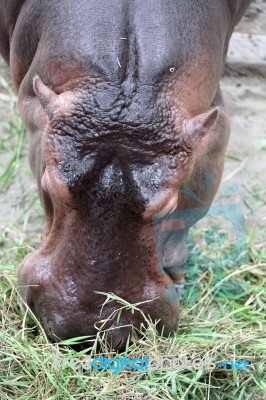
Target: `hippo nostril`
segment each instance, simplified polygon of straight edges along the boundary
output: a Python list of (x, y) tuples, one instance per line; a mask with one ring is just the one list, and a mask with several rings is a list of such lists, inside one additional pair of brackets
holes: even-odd
[(107, 334), (106, 339), (108, 343), (112, 350), (119, 351), (123, 351), (125, 348), (128, 339), (130, 339), (131, 335), (131, 331), (129, 328), (123, 327), (125, 328), (113, 329), (109, 330)]
[(124, 337), (119, 336), (118, 339), (116, 335), (108, 335), (107, 340), (112, 350), (122, 350), (124, 343)]
[(116, 346), (116, 347), (120, 347), (121, 346), (123, 342), (123, 338), (121, 337), (119, 341)]

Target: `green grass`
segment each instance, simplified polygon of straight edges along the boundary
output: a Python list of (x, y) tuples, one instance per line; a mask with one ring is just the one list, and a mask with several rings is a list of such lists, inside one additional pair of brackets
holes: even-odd
[[(265, 276), (266, 249), (258, 246), (251, 250), (250, 255), (253, 261), (232, 272), (226, 271), (223, 284), (237, 283), (245, 294), (236, 298), (234, 291), (231, 296), (216, 294), (213, 283), (214, 275), (210, 265), (209, 270), (203, 271), (199, 277), (199, 297), (196, 303), (183, 303), (183, 308), (180, 326), (176, 336), (169, 338), (163, 338), (157, 335), (153, 324), (149, 322), (148, 329), (143, 330), (143, 337), (135, 338), (125, 353), (130, 358), (148, 356), (157, 357), (162, 356), (176, 358), (187, 355), (193, 359), (208, 354), (218, 362), (230, 359), (248, 359), (251, 364), (251, 372), (231, 370), (224, 371), (218, 368), (211, 372), (186, 370), (176, 371), (166, 368), (150, 372), (121, 372), (114, 376), (108, 371), (102, 372), (73, 369), (68, 365), (58, 371), (53, 364), (58, 348), (66, 358), (84, 357), (85, 350), (78, 353), (67, 346), (51, 344), (29, 310), (25, 313), (22, 302), (16, 290), (16, 266), (6, 260), (1, 266), (1, 295), (2, 327), (0, 337), (0, 398), (21, 399), (113, 399), (117, 398), (176, 399), (262, 399), (266, 390), (264, 364), (266, 348), (264, 319), (265, 315)], [(20, 245), (8, 252), (13, 261), (13, 255), (19, 264), (25, 253), (25, 247)], [(95, 355), (95, 343), (91, 342), (92, 356)], [(103, 353), (110, 358), (111, 354), (104, 346)]]
[(11, 182), (19, 167), (20, 160), (23, 141), (25, 138), (23, 125), (19, 117), (16, 117), (11, 125), (10, 123), (1, 124), (6, 130), (8, 132), (6, 136), (2, 138), (2, 151), (7, 149), (6, 141), (8, 144), (16, 138), (16, 143), (14, 143), (14, 149), (13, 154), (0, 177), (0, 190), (3, 191), (8, 188)]
[[(37, 246), (43, 218), (41, 208), (34, 187), (23, 185), (20, 178), (23, 174), (29, 176), (29, 170), (26, 158), (26, 147), (23, 128), (19, 119), (16, 115), (13, 120), (3, 124), (4, 132), (0, 139), (0, 154), (8, 155), (9, 162), (1, 164), (0, 182), (2, 190), (1, 197), (7, 196), (12, 185), (16, 185), (20, 202), (16, 217), (3, 226), (0, 235), (0, 306), (2, 318), (2, 325), (0, 335), (0, 399), (38, 399), (42, 400), (69, 399), (135, 399), (234, 400), (261, 400), (266, 398), (265, 369), (264, 365), (266, 348), (265, 323), (266, 243), (254, 244), (255, 231), (247, 233), (248, 251), (247, 257), (240, 266), (232, 258), (240, 249), (236, 248), (231, 254), (231, 262), (225, 257), (220, 263), (207, 252), (217, 251), (210, 246), (197, 248), (191, 241), (190, 250), (191, 258), (187, 289), (178, 332), (170, 338), (164, 338), (157, 335), (154, 324), (148, 321), (148, 327), (142, 330), (142, 336), (133, 338), (133, 343), (128, 346), (125, 353), (129, 358), (145, 356), (177, 358), (183, 356), (194, 358), (207, 354), (215, 358), (216, 362), (232, 359), (248, 359), (252, 365), (250, 371), (224, 370), (218, 367), (213, 371), (173, 370), (166, 366), (162, 369), (150, 372), (138, 371), (123, 371), (113, 376), (110, 371), (99, 372), (72, 368), (70, 362), (58, 370), (53, 364), (58, 350), (71, 359), (78, 357), (82, 358), (90, 351), (91, 356), (96, 355), (96, 343), (88, 338), (88, 349), (77, 352), (70, 348), (71, 341), (60, 344), (53, 344), (48, 341), (39, 323), (25, 306), (17, 292), (16, 283), (16, 272), (18, 266), (26, 254)], [(102, 339), (103, 332), (99, 331), (97, 339), (102, 345), (102, 352), (108, 357), (112, 355)], [(253, 198), (260, 202), (263, 198), (263, 192), (257, 188), (252, 188)], [(211, 230), (205, 230), (205, 240), (208, 245), (208, 236), (217, 235), (217, 225)], [(121, 307), (136, 308), (127, 304), (121, 298)], [(35, 222), (39, 228), (33, 231), (28, 228)], [(110, 302), (114, 297), (108, 293), (107, 298)], [(193, 233), (195, 237), (200, 234), (196, 228)], [(251, 214), (256, 203), (249, 207)]]

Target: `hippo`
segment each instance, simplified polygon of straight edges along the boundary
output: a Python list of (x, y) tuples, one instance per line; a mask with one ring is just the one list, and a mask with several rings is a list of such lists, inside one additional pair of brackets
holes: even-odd
[[(29, 164), (37, 180), (39, 196), (44, 209), (46, 221), (40, 248), (26, 256), (18, 270), (18, 283), (22, 297), (39, 320), (51, 341), (59, 341), (75, 337), (96, 335), (100, 321), (106, 321), (106, 340), (115, 351), (123, 350), (134, 329), (138, 329), (145, 321), (143, 315), (147, 315), (155, 322), (159, 333), (169, 335), (177, 330), (180, 313), (180, 299), (164, 295), (169, 289), (177, 291), (183, 285), (188, 256), (186, 237), (189, 229), (209, 209), (220, 183), (230, 128), (219, 84), (224, 68), (228, 45), (233, 29), (245, 12), (251, 0), (78, 0), (0, 0), (0, 53), (9, 65), (20, 114), (25, 124), (29, 143)], [(162, 217), (179, 210), (192, 210), (198, 207), (196, 200), (184, 191), (185, 186), (202, 199), (202, 208), (190, 215), (189, 224), (180, 227), (177, 235), (160, 235)], [(120, 306), (119, 297), (131, 304), (137, 304), (141, 312), (124, 309), (119, 320), (112, 317)], [(211, 193), (206, 194), (205, 181), (207, 173), (212, 173)], [(115, 297), (103, 307), (104, 293), (113, 293)], [(174, 229), (169, 218), (167, 230)]]

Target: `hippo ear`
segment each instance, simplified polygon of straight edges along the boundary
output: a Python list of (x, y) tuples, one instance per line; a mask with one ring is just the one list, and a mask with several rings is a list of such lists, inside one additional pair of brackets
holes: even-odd
[(55, 112), (58, 108), (60, 101), (59, 95), (55, 93), (49, 88), (44, 84), (39, 76), (35, 76), (33, 80), (33, 89), (35, 94), (39, 100), (44, 110), (49, 118), (52, 118)]
[(196, 144), (198, 140), (206, 135), (211, 129), (215, 123), (218, 117), (218, 108), (216, 107), (204, 113), (185, 121), (184, 125), (183, 134), (185, 141), (192, 145), (192, 148)]

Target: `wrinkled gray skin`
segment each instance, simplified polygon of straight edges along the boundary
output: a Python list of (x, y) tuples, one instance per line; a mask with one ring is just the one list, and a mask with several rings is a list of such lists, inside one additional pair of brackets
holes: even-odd
[[(147, 301), (140, 307), (155, 320), (161, 320), (157, 328), (167, 334), (177, 329), (179, 314), (179, 302), (164, 295), (183, 281), (183, 273), (187, 258), (185, 239), (189, 227), (206, 212), (219, 186), (229, 134), (228, 123), (219, 85), (230, 37), (234, 26), (243, 14), (250, 1), (242, 0), (78, 0), (27, 0), (0, 0), (0, 52), (9, 64), (15, 89), (18, 94), (20, 113), (26, 125), (29, 139), (29, 161), (38, 183), (39, 194), (46, 214), (46, 224), (41, 247), (26, 257), (19, 269), (18, 277), (22, 295), (40, 320), (50, 338), (56, 340), (97, 333), (95, 325), (118, 307), (116, 303), (107, 304), (100, 317), (100, 306), (105, 298), (94, 291), (112, 292), (132, 303)], [(205, 201), (202, 210), (192, 214), (187, 225), (179, 227), (178, 234), (163, 237), (161, 220), (156, 217), (178, 210), (202, 207), (181, 191), (185, 185)], [(120, 325), (132, 324), (138, 327), (142, 320), (140, 313), (122, 312), (119, 328), (110, 330), (107, 338), (115, 349), (123, 349), (131, 328)], [(206, 173), (213, 173), (212, 195), (207, 199), (204, 181)], [(167, 231), (174, 228), (168, 219)]]

